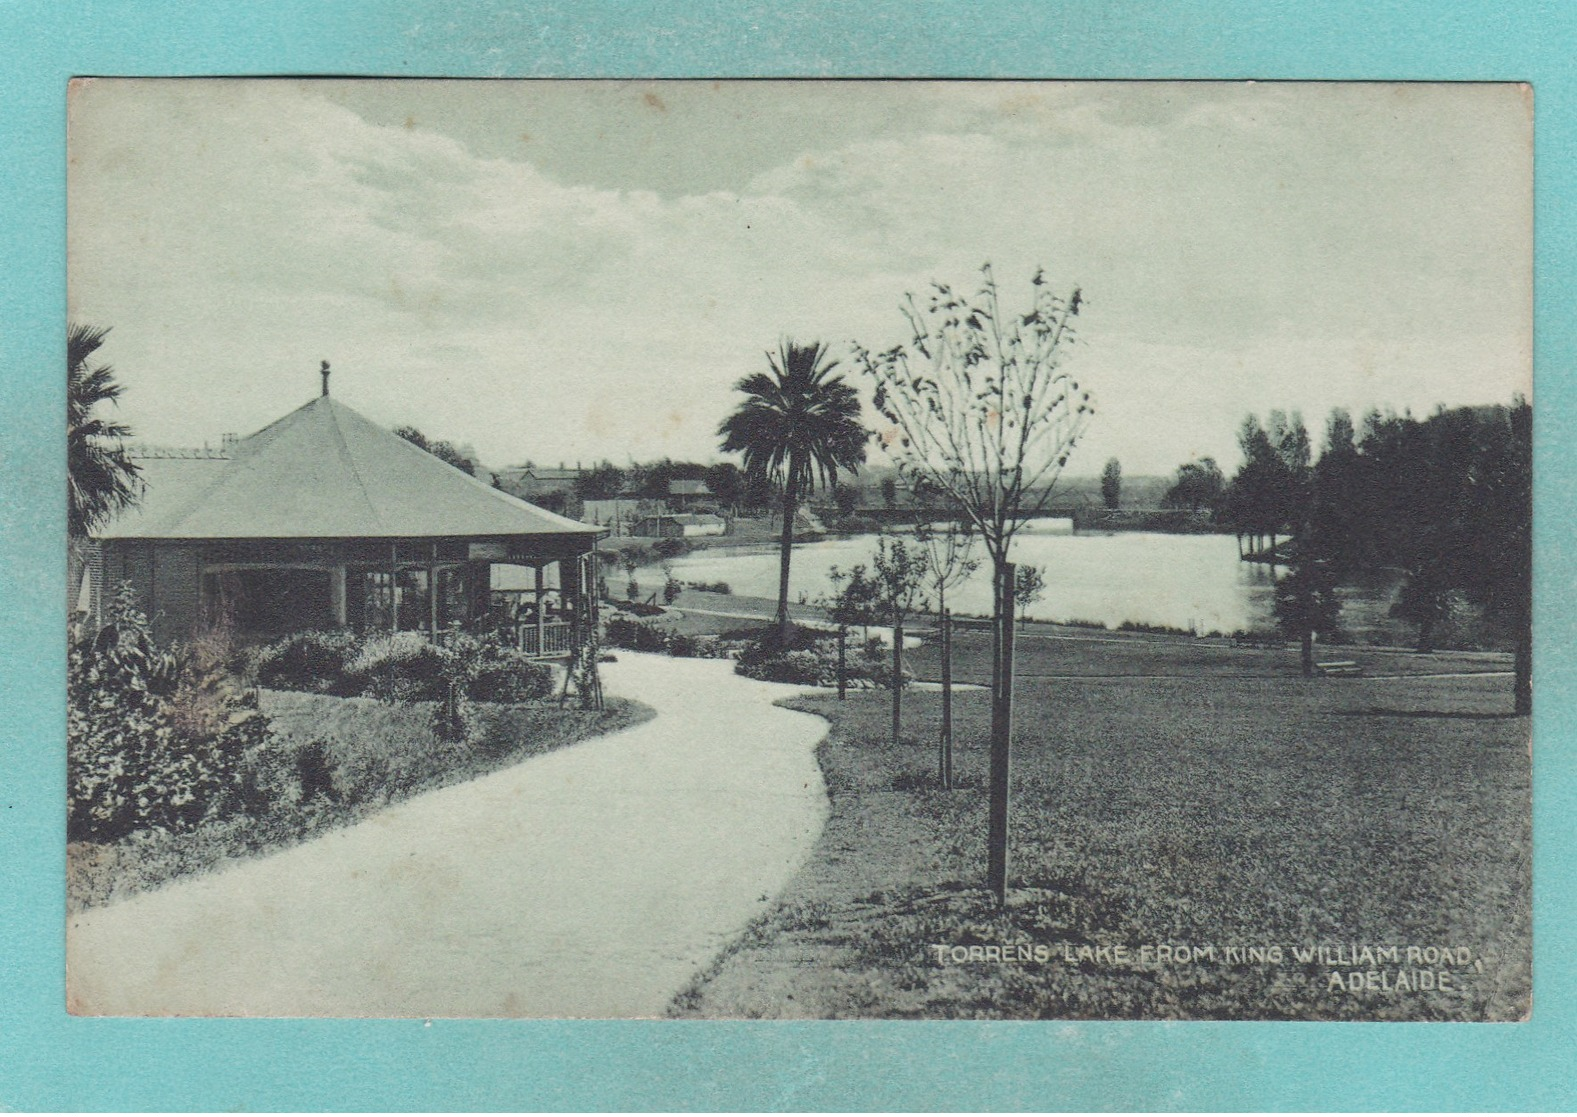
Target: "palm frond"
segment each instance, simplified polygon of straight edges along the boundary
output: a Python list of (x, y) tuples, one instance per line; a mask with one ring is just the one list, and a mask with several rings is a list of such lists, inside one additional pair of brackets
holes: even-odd
[(142, 486), (139, 468), (126, 452), (123, 441), (132, 434), (129, 425), (95, 416), (96, 409), (106, 403), (117, 403), (124, 387), (115, 381), (112, 366), (106, 364), (88, 365), (90, 359), (102, 345), (109, 330), (73, 323), (68, 329), (67, 376), (68, 531), (73, 535), (84, 535), (140, 499)]

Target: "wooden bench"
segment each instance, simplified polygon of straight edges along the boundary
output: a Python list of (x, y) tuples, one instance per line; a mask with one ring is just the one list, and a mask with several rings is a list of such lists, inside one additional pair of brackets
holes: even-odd
[(1350, 660), (1321, 662), (1316, 665), (1319, 674), (1323, 676), (1346, 677), (1362, 676), (1364, 667), (1356, 661)]

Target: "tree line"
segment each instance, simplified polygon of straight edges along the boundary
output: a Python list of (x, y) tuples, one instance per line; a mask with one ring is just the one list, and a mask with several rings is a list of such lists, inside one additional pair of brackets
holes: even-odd
[(1509, 405), (1439, 408), (1426, 418), (1370, 410), (1356, 426), (1345, 408), (1331, 411), (1317, 461), (1309, 434), (1299, 414), (1271, 411), (1263, 423), (1251, 414), (1238, 430), (1243, 462), (1229, 483), (1209, 458), (1182, 466), (1167, 499), (1176, 506), (1212, 509), (1218, 520), (1240, 534), (1292, 541), (1274, 554), (1292, 568), (1277, 590), (1277, 616), (1284, 627), (1304, 637), (1335, 634), (1340, 620), (1336, 585), (1358, 573), (1392, 569), (1406, 575), (1394, 614), (1418, 625), (1418, 649), (1429, 651), (1455, 600), (1465, 599), (1511, 635), (1516, 651), (1516, 706), (1519, 713), (1531, 709), (1532, 411), (1520, 396)]

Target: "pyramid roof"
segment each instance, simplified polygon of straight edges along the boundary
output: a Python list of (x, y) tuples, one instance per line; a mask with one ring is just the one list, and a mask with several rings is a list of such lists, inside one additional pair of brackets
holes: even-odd
[(147, 489), (140, 505), (99, 532), (101, 538), (226, 539), (261, 538), (386, 538), (598, 534), (602, 529), (555, 514), (493, 488), (374, 423), (325, 394), (237, 443), (227, 458), (153, 459), (141, 462)]

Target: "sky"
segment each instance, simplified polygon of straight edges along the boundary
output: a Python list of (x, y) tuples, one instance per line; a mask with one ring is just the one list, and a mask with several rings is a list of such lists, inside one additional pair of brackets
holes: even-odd
[(189, 447), (256, 430), (318, 394), (320, 361), (331, 361), (333, 395), (378, 422), (473, 446), (487, 465), (719, 458), (716, 426), (740, 400), (732, 387), (785, 338), (824, 341), (864, 393), (849, 343), (880, 351), (905, 337), (899, 303), (935, 279), (971, 290), (990, 261), (1008, 307), (1027, 306), (1034, 271), (1086, 300), (1066, 366), (1094, 393), (1097, 413), (1068, 470), (1092, 475), (1114, 456), (1127, 474), (1164, 474), (1202, 454), (1236, 466), (1236, 431), (1245, 413), (1300, 410), (1317, 439), (1332, 406), (1415, 411), (1532, 395), (1532, 128), (1530, 92), (1516, 85), (1194, 83), (628, 82), (186, 79), (75, 82), (69, 98), (68, 283), (71, 319), (111, 328), (101, 353), (127, 388), (119, 409), (141, 442)]

